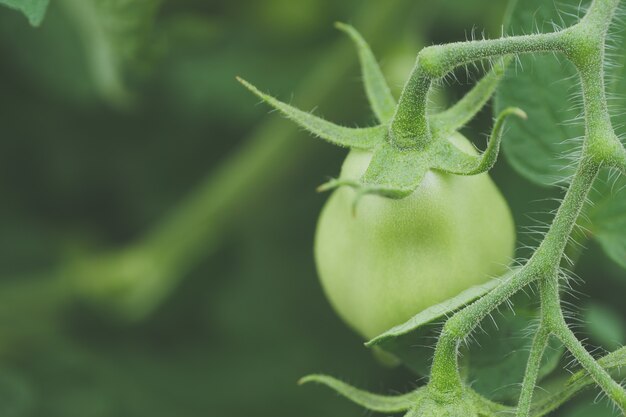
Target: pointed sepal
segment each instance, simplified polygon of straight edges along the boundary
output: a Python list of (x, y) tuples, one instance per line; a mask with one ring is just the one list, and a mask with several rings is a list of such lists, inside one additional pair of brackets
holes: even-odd
[(334, 25), (349, 36), (356, 46), (361, 67), (363, 79), (367, 97), (372, 108), (378, 120), (383, 124), (389, 122), (393, 116), (396, 106), (396, 102), (372, 51), (367, 43), (357, 30), (353, 27), (347, 24), (338, 22)]
[(387, 127), (382, 125), (373, 127), (361, 128), (352, 128), (340, 126), (308, 113), (282, 102), (271, 96), (262, 92), (251, 84), (237, 76), (237, 80), (257, 96), (303, 128), (313, 134), (334, 144), (339, 146), (366, 150), (371, 149), (383, 141), (387, 133)]
[(354, 387), (330, 376), (324, 375), (310, 375), (303, 378), (299, 381), (300, 385), (307, 383), (317, 383), (328, 387), (353, 402), (369, 410), (382, 413), (397, 413), (409, 410), (414, 404), (419, 395), (419, 390), (407, 394), (391, 396), (387, 396), (368, 392)]
[(460, 149), (449, 141), (445, 139), (440, 140), (435, 146), (437, 147), (433, 160), (433, 168), (449, 173), (457, 175), (477, 175), (489, 171), (494, 165), (497, 160), (499, 153), (505, 121), (510, 116), (516, 116), (522, 119), (527, 119), (526, 113), (519, 108), (509, 107), (502, 111), (498, 116), (495, 122), (486, 150), (479, 156), (469, 154)]
[(511, 60), (509, 56), (494, 63), (490, 71), (460, 100), (448, 109), (434, 115), (430, 118), (431, 128), (435, 131), (450, 133), (457, 130), (462, 127), (474, 117), (478, 111), (480, 111), (493, 95)]

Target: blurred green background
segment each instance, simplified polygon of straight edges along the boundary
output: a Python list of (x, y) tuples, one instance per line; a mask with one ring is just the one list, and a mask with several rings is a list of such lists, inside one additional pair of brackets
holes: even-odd
[[(78, 0), (53, 0), (42, 26), (34, 29), (16, 12), (0, 8), (0, 347), (0, 417), (227, 416), (361, 416), (364, 411), (320, 387), (297, 387), (297, 378), (312, 372), (330, 373), (362, 387), (382, 392), (406, 391), (421, 381), (407, 370), (382, 366), (331, 310), (318, 284), (311, 252), (317, 216), (327, 196), (315, 193), (315, 187), (338, 171), (345, 152), (307, 136), (262, 105), (234, 80), (239, 74), (272, 94), (341, 123), (364, 125), (371, 122), (352, 46), (332, 27), (335, 20), (353, 23), (370, 40), (395, 91), (400, 89), (421, 46), (470, 38), (473, 27), (489, 36), (499, 36), (507, 2), (488, 0), (208, 0), (176, 0), (135, 11), (137, 19), (116, 20), (115, 14), (89, 14)], [(626, 275), (591, 243), (576, 271), (583, 281), (569, 297), (580, 310), (580, 332), (592, 345), (612, 349), (624, 343)], [(515, 174), (502, 157), (492, 175), (512, 207), (518, 225), (520, 248), (535, 244), (537, 236), (526, 229), (548, 219), (559, 191), (538, 188)], [(613, 415), (605, 400), (595, 404), (593, 391), (560, 411), (560, 416), (597, 417)], [(491, 112), (485, 109), (465, 132), (481, 146), (491, 125)], [(443, 103), (457, 99), (472, 83), (461, 76), (461, 84), (448, 86), (438, 99)]]

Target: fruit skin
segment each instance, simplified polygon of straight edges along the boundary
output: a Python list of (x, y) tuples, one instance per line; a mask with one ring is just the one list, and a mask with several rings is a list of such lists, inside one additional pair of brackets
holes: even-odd
[[(456, 295), (471, 286), (483, 283), (505, 272), (512, 259), (516, 237), (514, 224), (507, 203), (488, 175), (458, 176), (430, 170), (414, 193), (402, 200), (393, 200), (374, 195), (366, 195), (360, 199), (355, 214), (352, 209), (356, 191), (348, 187), (342, 187), (334, 191), (323, 208), (318, 222), (315, 240), (315, 259), (321, 283), (332, 306), (343, 320), (366, 339), (370, 339), (394, 326), (402, 323), (426, 308)], [(358, 179), (365, 172), (372, 155), (367, 151), (351, 150), (344, 162), (341, 173), (341, 179)], [(449, 138), (456, 146), (468, 153), (476, 153), (467, 139), (458, 133)]]

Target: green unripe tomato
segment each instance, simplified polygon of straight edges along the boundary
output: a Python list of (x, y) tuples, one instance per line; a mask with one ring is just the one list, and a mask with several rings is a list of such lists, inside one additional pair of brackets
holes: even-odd
[[(513, 221), (506, 202), (488, 175), (459, 176), (429, 171), (413, 194), (403, 199), (394, 200), (374, 195), (366, 195), (359, 201), (355, 215), (352, 209), (356, 191), (346, 186), (335, 190), (324, 207), (318, 223), (315, 242), (315, 256), (321, 283), (330, 302), (341, 318), (367, 340), (405, 321), (426, 308), (456, 295), (471, 286), (483, 283), (504, 272), (512, 259), (516, 235)], [(358, 180), (365, 171), (371, 159), (370, 152), (351, 150), (342, 167), (341, 178)], [(468, 140), (458, 133), (449, 139), (459, 148), (469, 153), (476, 153)]]

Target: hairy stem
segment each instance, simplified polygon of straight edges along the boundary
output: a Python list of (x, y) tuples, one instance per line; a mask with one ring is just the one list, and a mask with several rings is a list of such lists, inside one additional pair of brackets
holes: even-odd
[(626, 390), (610, 376), (608, 372), (598, 363), (584, 347), (574, 334), (568, 327), (566, 323), (562, 322), (560, 326), (555, 329), (555, 335), (562, 341), (566, 348), (570, 351), (577, 361), (581, 364), (594, 380), (614, 403), (619, 407), (622, 412), (626, 414)]
[(528, 417), (530, 414), (534, 391), (539, 375), (542, 358), (552, 331), (554, 318), (562, 318), (562, 312), (560, 306), (560, 298), (559, 291), (558, 274), (556, 273), (551, 276), (541, 280), (539, 284), (540, 289), (541, 311), (540, 326), (534, 338), (529, 357), (520, 394), (516, 413), (516, 417)]
[(531, 348), (522, 386), (517, 410), (516, 417), (529, 417), (532, 403), (532, 398), (538, 377), (542, 359), (549, 337), (549, 333), (542, 324), (535, 335)]
[[(589, 354), (567, 325), (563, 316), (560, 301), (558, 276), (556, 274), (541, 281), (542, 320), (547, 330), (558, 338), (573, 355), (578, 362), (584, 367), (594, 380), (602, 389), (620, 408), (622, 412), (626, 412), (626, 392), (593, 357)], [(530, 403), (530, 399), (524, 398), (524, 403), (521, 396), (518, 410), (518, 417), (527, 417), (528, 414), (520, 414), (529, 409)], [(529, 367), (532, 359), (532, 352), (529, 361)], [(523, 391), (522, 396), (529, 395)]]
[(416, 64), (403, 90), (395, 113), (391, 122), (390, 130), (392, 143), (401, 148), (412, 148), (425, 146), (431, 141), (431, 137), (428, 118), (426, 113), (428, 97), (434, 80), (444, 76), (455, 68), (481, 59), (499, 57), (512, 54), (535, 52), (549, 52), (564, 51), (563, 32), (521, 36), (489, 40), (466, 42), (460, 42), (424, 48), (418, 55)]
[(458, 389), (462, 386), (461, 378), (458, 367), (458, 348), (461, 341), (465, 338), (477, 327), (481, 320), (518, 291), (531, 282), (537, 277), (532, 268), (524, 268), (506, 280), (493, 290), (475, 302), (458, 312), (447, 321), (437, 343), (432, 367), (430, 384), (442, 391), (452, 391)]
[(537, 250), (525, 266), (517, 273), (480, 299), (461, 310), (448, 320), (439, 339), (435, 352), (431, 374), (431, 383), (444, 390), (456, 389), (461, 386), (461, 379), (458, 367), (458, 344), (473, 331), (483, 318), (489, 314), (518, 291), (536, 279), (550, 277), (556, 275), (567, 242), (586, 200), (587, 195), (591, 188), (600, 167), (589, 163), (587, 159), (583, 159), (575, 176), (557, 213), (549, 231)]

